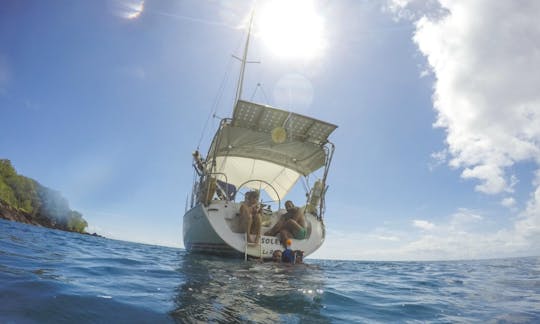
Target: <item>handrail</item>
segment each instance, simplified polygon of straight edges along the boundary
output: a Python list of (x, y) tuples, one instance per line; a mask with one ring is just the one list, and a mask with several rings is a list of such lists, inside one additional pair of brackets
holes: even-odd
[(256, 182), (256, 181), (264, 183), (268, 185), (273, 190), (276, 195), (276, 196), (278, 199), (278, 210), (282, 209), (281, 208), (281, 199), (276, 189), (268, 182), (264, 180), (256, 179), (250, 179), (252, 180), (248, 180), (241, 184), (237, 187), (237, 192), (239, 192), (241, 187), (242, 188), (245, 185), (250, 182)]
[[(226, 173), (216, 172), (207, 172), (201, 176), (200, 184), (206, 183), (204, 190), (203, 197), (199, 197), (198, 201), (202, 201), (206, 204), (207, 200), (212, 200), (214, 193), (210, 191), (220, 191), (222, 197), (225, 197), (225, 199), (220, 199), (228, 202), (230, 201), (228, 192), (226, 192), (221, 188), (217, 182), (218, 178), (215, 176), (223, 176), (225, 180), (225, 183), (228, 183), (228, 179)], [(215, 181), (215, 185), (210, 184), (213, 181)]]
[(326, 206), (325, 205), (325, 197), (328, 187), (326, 184), (326, 182), (330, 166), (333, 156), (335, 150), (335, 146), (332, 142), (328, 141), (327, 140), (327, 144), (331, 145), (329, 149), (325, 144), (325, 148), (328, 148), (327, 159), (325, 163), (325, 168), (323, 178), (322, 180), (323, 188), (320, 201), (318, 218), (322, 220), (325, 210)]

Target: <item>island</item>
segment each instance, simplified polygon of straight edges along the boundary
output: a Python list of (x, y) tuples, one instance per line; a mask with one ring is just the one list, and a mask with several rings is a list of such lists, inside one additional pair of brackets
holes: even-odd
[(89, 234), (85, 230), (88, 225), (87, 221), (83, 217), (81, 213), (70, 209), (68, 201), (58, 192), (42, 185), (35, 180), (18, 174), (9, 159), (0, 159), (0, 218), (18, 222), (84, 234)]

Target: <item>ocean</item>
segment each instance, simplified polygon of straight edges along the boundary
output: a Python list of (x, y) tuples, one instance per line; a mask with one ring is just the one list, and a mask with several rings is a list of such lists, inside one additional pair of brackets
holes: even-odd
[(181, 249), (133, 243), (65, 232), (0, 220), (0, 323), (283, 323), (377, 323), (394, 322), (425, 323), (461, 323), (482, 322), (505, 323), (540, 323), (540, 257), (466, 261), (428, 262), (379, 262), (322, 260), (307, 259), (305, 264), (296, 266), (190, 254)]

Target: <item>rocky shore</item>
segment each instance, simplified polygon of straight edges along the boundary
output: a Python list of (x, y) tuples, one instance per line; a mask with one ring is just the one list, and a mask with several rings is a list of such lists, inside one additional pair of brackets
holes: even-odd
[(85, 230), (88, 225), (82, 214), (70, 208), (67, 200), (59, 192), (46, 187), (34, 180), (19, 174), (7, 159), (0, 159), (0, 218), (12, 221), (77, 233), (100, 236), (96, 234), (89, 234)]
[(100, 237), (103, 237), (97, 233), (79, 232), (74, 231), (64, 228), (66, 227), (56, 223), (47, 217), (39, 215), (33, 216), (30, 214), (20, 210), (17, 210), (4, 202), (5, 201), (0, 200), (0, 219), (2, 219), (38, 226), (72, 232)]
[(34, 225), (52, 228), (55, 228), (53, 222), (49, 218), (37, 216), (33, 216), (30, 214), (20, 210), (18, 210), (10, 206), (6, 203), (0, 199), (0, 218), (8, 220)]

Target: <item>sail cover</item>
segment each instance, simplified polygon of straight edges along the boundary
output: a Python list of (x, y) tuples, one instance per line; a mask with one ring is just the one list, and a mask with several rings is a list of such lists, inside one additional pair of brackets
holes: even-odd
[[(226, 174), (228, 182), (238, 186), (249, 180), (263, 180), (271, 184), (281, 199), (285, 196), (301, 175), (307, 175), (324, 166), (326, 159), (325, 145), (329, 136), (337, 126), (305, 116), (262, 105), (240, 100), (234, 110), (232, 121), (221, 127), (213, 141), (208, 156), (209, 160), (215, 156), (216, 171)], [(272, 137), (272, 132), (280, 128), (284, 129), (283, 138), (277, 139)], [(273, 190), (262, 187), (274, 199), (278, 198)], [(252, 183), (251, 188), (259, 189), (260, 184)]]

